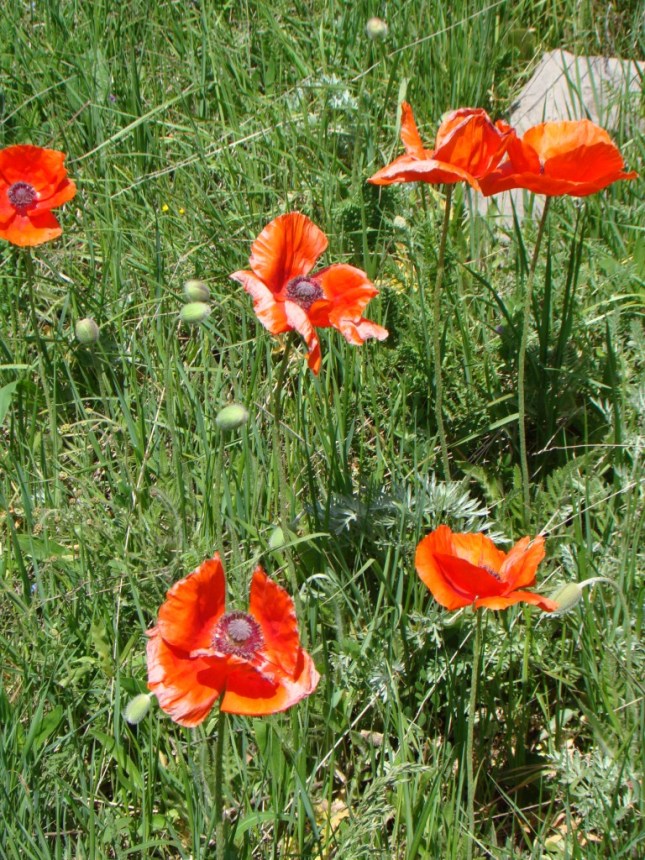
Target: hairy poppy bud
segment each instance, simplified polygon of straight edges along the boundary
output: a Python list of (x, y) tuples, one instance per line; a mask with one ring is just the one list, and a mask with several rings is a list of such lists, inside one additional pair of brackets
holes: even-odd
[(367, 36), (373, 41), (386, 39), (388, 32), (388, 27), (385, 21), (377, 17), (372, 17), (367, 21), (366, 30)]
[(75, 335), (78, 341), (84, 345), (90, 345), (97, 342), (100, 335), (100, 331), (96, 322), (91, 318), (84, 318), (77, 321), (75, 325)]
[(210, 298), (210, 291), (207, 285), (202, 280), (190, 279), (185, 282), (184, 287), (184, 293), (190, 302), (207, 302)]
[(187, 304), (182, 308), (180, 314), (179, 314), (181, 321), (189, 325), (201, 323), (210, 316), (211, 310), (210, 306), (204, 302), (200, 301), (195, 301)]
[(557, 613), (565, 613), (571, 609), (581, 600), (583, 591), (581, 585), (576, 582), (572, 582), (565, 585), (553, 595), (551, 599), (558, 604), (558, 608), (554, 611)]
[(224, 431), (232, 431), (237, 429), (244, 425), (249, 417), (249, 411), (241, 404), (234, 403), (225, 407), (219, 411), (215, 419), (217, 426)]
[(393, 224), (394, 229), (404, 231), (408, 229), (408, 224), (405, 218), (400, 215), (394, 217), (392, 224)]
[(132, 698), (125, 709), (124, 716), (126, 721), (132, 725), (136, 725), (144, 719), (150, 709), (151, 703), (151, 694), (142, 693)]

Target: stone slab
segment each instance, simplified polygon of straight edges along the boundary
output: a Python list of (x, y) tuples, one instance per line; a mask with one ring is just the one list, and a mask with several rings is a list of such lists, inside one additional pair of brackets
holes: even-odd
[[(510, 116), (506, 118), (520, 135), (533, 126), (545, 121), (588, 118), (611, 133), (620, 127), (629, 130), (631, 123), (637, 122), (640, 114), (639, 105), (645, 77), (645, 63), (601, 56), (577, 56), (564, 50), (546, 52), (532, 76), (512, 106)], [(518, 216), (524, 217), (526, 192), (515, 190), (488, 198), (475, 194), (477, 212), (499, 218), (500, 226), (507, 227), (512, 226), (512, 209), (514, 201)], [(542, 199), (538, 195), (531, 210), (534, 217), (539, 217), (542, 206)]]

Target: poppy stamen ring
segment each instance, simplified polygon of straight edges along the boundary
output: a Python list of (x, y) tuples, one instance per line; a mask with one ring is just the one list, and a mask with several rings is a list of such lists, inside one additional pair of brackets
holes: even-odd
[(22, 180), (11, 185), (7, 191), (7, 196), (12, 206), (17, 209), (24, 211), (31, 207), (36, 201), (38, 196), (35, 188), (30, 184)]
[(314, 279), (300, 276), (291, 279), (287, 284), (285, 294), (287, 299), (297, 304), (305, 310), (309, 310), (312, 304), (323, 297), (323, 291), (319, 284), (316, 283)]
[(231, 654), (248, 659), (252, 658), (255, 653), (263, 647), (264, 642), (260, 626), (252, 616), (243, 612), (230, 612), (221, 617), (214, 628), (212, 640), (214, 649), (222, 654)]

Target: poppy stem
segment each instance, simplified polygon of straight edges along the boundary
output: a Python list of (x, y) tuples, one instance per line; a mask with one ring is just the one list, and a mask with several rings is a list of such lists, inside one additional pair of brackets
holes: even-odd
[(49, 367), (49, 358), (44, 341), (42, 340), (36, 312), (35, 295), (35, 270), (31, 251), (28, 247), (24, 252), (24, 256), (26, 275), (26, 282), (28, 293), (30, 318), (33, 336), (36, 342), (38, 350), (45, 366)]
[(441, 290), (445, 267), (445, 253), (450, 220), (452, 193), (452, 185), (448, 183), (445, 187), (445, 201), (444, 216), (439, 248), (433, 298), (432, 329), (434, 360), (435, 390), (435, 414), (440, 443), (444, 477), (445, 481), (451, 479), (450, 469), (446, 436), (443, 418), (443, 388), (441, 342)]
[(290, 575), (294, 601), (299, 615), (301, 607), (295, 567), (288, 543), (289, 504), (286, 493), (288, 485), (285, 464), (285, 454), (281, 429), (282, 425), (282, 395), (286, 373), (295, 336), (295, 332), (290, 332), (287, 337), (284, 353), (278, 371), (273, 403), (273, 453), (277, 473), (276, 504), (278, 523), (282, 532), (285, 543), (282, 548), (287, 560), (287, 565)]
[(226, 714), (221, 710), (221, 700), (218, 717), (215, 752), (215, 775), (214, 794), (216, 837), (216, 860), (225, 860), (226, 850), (226, 839), (223, 803), (223, 769), (225, 738), (227, 725)]
[(533, 288), (536, 268), (546, 224), (551, 198), (546, 196), (544, 205), (525, 289), (522, 326), (521, 339), (518, 360), (518, 414), (521, 472), (523, 499), (524, 527), (529, 527), (530, 511), (530, 480), (528, 464), (526, 437), (526, 404), (525, 381), (526, 358)]
[(477, 696), (482, 637), (481, 632), (483, 611), (475, 610), (476, 618), (475, 635), (473, 647), (471, 685), (468, 716), (466, 759), (468, 818), (467, 860), (472, 860), (475, 837), (475, 820), (474, 809), (476, 782), (474, 772), (473, 748), (474, 744), (474, 730)]

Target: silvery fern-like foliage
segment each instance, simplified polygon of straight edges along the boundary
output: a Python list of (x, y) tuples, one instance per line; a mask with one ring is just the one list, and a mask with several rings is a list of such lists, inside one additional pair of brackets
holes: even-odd
[(316, 517), (326, 529), (338, 536), (363, 533), (376, 543), (391, 543), (399, 536), (408, 536), (413, 532), (434, 528), (443, 523), (450, 525), (455, 531), (484, 531), (495, 541), (503, 539), (499, 532), (495, 531), (488, 507), (472, 495), (464, 482), (440, 482), (433, 476), (418, 476), (404, 484), (393, 485), (390, 489), (380, 488), (374, 491), (366, 487), (351, 494), (334, 494), (325, 502), (318, 502), (315, 509)]
[(552, 778), (557, 780), (560, 786), (565, 786), (575, 812), (580, 816), (584, 823), (583, 831), (595, 830), (606, 835), (611, 823), (617, 823), (636, 811), (639, 801), (641, 780), (640, 775), (627, 770), (623, 761), (614, 760), (611, 755), (595, 747), (584, 755), (575, 748), (561, 750), (549, 756), (555, 770)]

